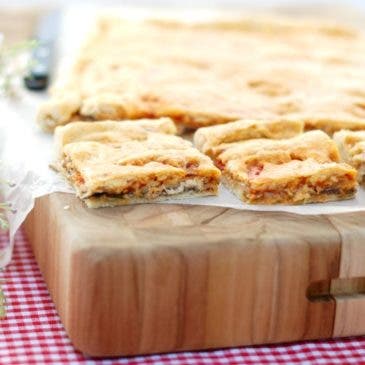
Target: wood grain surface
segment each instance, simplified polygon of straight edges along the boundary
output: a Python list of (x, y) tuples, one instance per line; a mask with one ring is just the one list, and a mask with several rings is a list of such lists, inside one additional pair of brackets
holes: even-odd
[[(329, 218), (338, 231), (341, 237), (341, 257), (339, 271), (339, 278), (349, 279), (354, 278), (365, 278), (365, 222), (358, 223), (360, 214), (350, 214), (343, 216), (334, 216)], [(359, 286), (351, 286), (357, 281), (349, 281), (347, 287), (349, 291), (354, 293), (353, 298), (343, 297), (340, 295), (336, 295), (336, 314), (334, 326), (334, 336), (347, 336), (352, 335), (365, 334), (365, 282), (361, 281)]]
[[(363, 275), (363, 245), (365, 234), (365, 214), (326, 216), (301, 216), (286, 214), (240, 211), (215, 207), (172, 205), (145, 205), (93, 210), (87, 209), (73, 195), (57, 193), (37, 200), (36, 207), (26, 221), (25, 227), (42, 272), (68, 334), (76, 347), (84, 352), (96, 356), (127, 355), (225, 347), (331, 337), (365, 332), (363, 320), (364, 303), (361, 295), (331, 295), (331, 279)], [(314, 292), (329, 292), (327, 296), (313, 295), (310, 301), (307, 297), (309, 286), (320, 281), (324, 282), (314, 286)], [(347, 260), (355, 262), (353, 267)]]

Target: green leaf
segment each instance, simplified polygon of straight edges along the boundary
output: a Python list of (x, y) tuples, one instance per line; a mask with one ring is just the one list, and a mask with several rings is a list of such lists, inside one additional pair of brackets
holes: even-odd
[(16, 81), (19, 81), (26, 72), (29, 67), (29, 61), (25, 63), (24, 56), (29, 55), (31, 50), (37, 45), (37, 41), (33, 40), (23, 42), (19, 43), (11, 47), (0, 47), (0, 96), (6, 96), (8, 97), (15, 96), (16, 92), (16, 86), (19, 86)]
[(4, 217), (2, 216), (0, 216), (0, 229), (3, 230), (7, 230), (8, 228), (8, 223)]

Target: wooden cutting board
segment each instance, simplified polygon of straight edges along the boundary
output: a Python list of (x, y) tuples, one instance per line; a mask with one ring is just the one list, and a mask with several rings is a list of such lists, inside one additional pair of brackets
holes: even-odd
[(64, 326), (76, 348), (90, 355), (99, 356), (128, 355), (216, 348), (365, 334), (365, 213), (319, 216), (300, 216), (292, 214), (241, 211), (216, 207), (172, 205), (145, 205), (93, 210), (87, 209), (73, 195), (57, 193), (39, 199), (25, 223), (25, 228), (36, 257)]

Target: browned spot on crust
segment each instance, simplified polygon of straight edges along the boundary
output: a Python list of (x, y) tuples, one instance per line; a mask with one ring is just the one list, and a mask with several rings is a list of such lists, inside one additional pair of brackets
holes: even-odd
[(290, 91), (286, 86), (276, 82), (264, 80), (258, 80), (260, 79), (256, 80), (252, 80), (248, 82), (248, 86), (253, 89), (257, 92), (264, 95), (271, 97), (284, 96), (290, 94)]

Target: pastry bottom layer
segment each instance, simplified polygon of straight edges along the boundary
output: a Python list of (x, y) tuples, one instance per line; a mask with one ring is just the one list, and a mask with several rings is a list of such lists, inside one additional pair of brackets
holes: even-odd
[(219, 179), (214, 179), (210, 177), (195, 177), (191, 178), (188, 178), (174, 185), (167, 186), (162, 184), (157, 192), (156, 189), (152, 197), (148, 192), (148, 186), (146, 186), (146, 194), (136, 194), (132, 192), (124, 194), (115, 194), (117, 195), (102, 193), (98, 193), (86, 198), (82, 199), (86, 204), (90, 208), (112, 207), (116, 206), (134, 204), (150, 203), (162, 201), (169, 199), (179, 199), (189, 197), (216, 195), (218, 194)]
[(244, 201), (251, 204), (283, 204), (292, 205), (314, 203), (320, 203), (332, 201), (344, 200), (353, 198), (356, 192), (356, 186), (353, 184), (343, 184), (346, 186), (335, 184), (321, 188), (318, 186), (311, 186), (308, 184), (303, 184), (295, 189), (287, 189), (281, 185), (277, 190), (259, 191), (259, 192), (252, 189), (248, 183), (234, 180), (227, 174), (223, 174), (222, 181), (234, 194)]

